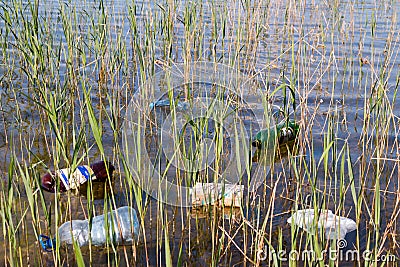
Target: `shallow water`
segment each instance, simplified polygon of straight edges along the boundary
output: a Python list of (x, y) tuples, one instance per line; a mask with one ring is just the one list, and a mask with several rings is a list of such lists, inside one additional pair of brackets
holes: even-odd
[[(302, 140), (311, 140), (307, 145), (313, 145), (313, 156), (306, 151), (299, 153), (311, 167), (313, 158), (318, 162), (323, 154), (328, 118), (339, 125), (333, 135), (339, 139), (336, 149), (340, 151), (344, 144), (348, 144), (357, 189), (365, 190), (364, 206), (372, 206), (374, 198), (374, 176), (377, 162), (372, 153), (376, 143), (371, 141), (366, 148), (361, 139), (366, 107), (374, 101), (379, 81), (383, 81), (388, 102), (396, 103), (392, 111), (398, 121), (399, 115), (397, 87), (399, 82), (400, 50), (400, 3), (396, 1), (370, 1), (330, 3), (323, 1), (310, 1), (306, 3), (285, 3), (288, 1), (273, 1), (269, 3), (254, 3), (234, 2), (216, 1), (214, 12), (210, 3), (196, 4), (205, 27), (201, 41), (203, 50), (191, 53), (193, 61), (199, 57), (209, 60), (227, 57), (236, 48), (241, 59), (237, 64), (244, 73), (251, 75), (256, 73), (259, 85), (273, 89), (284, 80), (283, 73), (288, 80), (293, 64), (297, 69), (297, 101), (300, 105), (295, 115), (303, 121)], [(4, 189), (8, 184), (7, 172), (12, 154), (10, 145), (18, 147), (16, 157), (28, 165), (39, 160), (52, 167), (52, 149), (48, 144), (54, 134), (41, 121), (42, 114), (32, 102), (26, 76), (19, 66), (19, 53), (12, 35), (7, 38), (2, 30), (2, 43), (7, 39), (7, 60), (1, 52), (0, 84), (1, 100), (0, 137), (0, 151), (4, 156), (0, 163)], [(182, 262), (187, 265), (209, 266), (214, 258), (210, 249), (215, 241), (210, 233), (213, 220), (219, 220), (232, 235), (240, 223), (222, 220), (219, 214), (200, 215), (195, 222), (190, 211), (172, 207), (164, 207), (165, 217), (171, 219), (169, 224), (171, 251), (175, 265), (182, 247)], [(303, 172), (303, 181), (295, 180), (288, 159), (275, 164), (274, 174), (266, 178), (265, 186), (259, 189), (258, 207), (249, 206), (244, 208), (245, 219), (253, 223), (258, 216), (265, 218), (273, 187), (277, 180), (275, 208), (269, 237), (275, 245), (278, 241), (278, 233), (281, 228), (285, 246), (290, 249), (290, 227), (285, 223), (297, 197), (295, 187), (302, 187), (303, 197), (312, 192), (310, 181)], [(162, 233), (157, 230), (157, 216), (160, 212), (157, 202), (151, 199), (146, 217), (146, 243), (141, 238), (137, 247), (117, 247), (119, 262), (115, 262), (112, 249), (96, 248), (91, 251), (85, 248), (82, 252), (87, 263), (100, 266), (115, 265), (147, 264), (155, 266), (163, 262), (164, 245), (158, 244)], [(48, 19), (54, 34), (53, 45), (66, 44), (60, 13), (61, 7), (70, 12), (75, 9), (77, 27), (73, 29), (84, 40), (90, 40), (93, 33), (92, 23), (97, 24), (101, 12), (97, 1), (70, 1), (61, 4), (57, 1), (45, 1), (39, 5), (39, 17)], [(384, 154), (390, 160), (384, 161), (380, 179), (382, 208), (381, 215), (383, 231), (393, 213), (399, 192), (398, 166), (398, 133), (391, 126), (385, 140), (391, 149)], [(124, 0), (104, 1), (110, 32), (109, 47), (118, 38), (122, 38), (130, 57), (133, 53), (128, 8), (133, 5)], [(20, 238), (21, 252), (31, 264), (53, 265), (53, 254), (41, 254), (31, 222), (32, 217), (28, 211), (24, 224), (26, 229)], [(313, 178), (330, 208), (334, 208), (339, 195), (340, 168), (332, 164), (332, 154), (329, 159), (330, 178), (325, 180), (326, 174), (322, 167), (316, 169)], [(122, 95), (120, 102), (128, 101), (137, 87), (140, 73), (129, 59), (129, 73), (119, 70), (114, 81), (108, 81), (108, 90)], [(149, 33), (144, 24), (151, 18), (162, 18), (164, 4), (135, 2), (138, 27), (137, 38)], [(174, 22), (174, 39), (171, 55), (173, 62), (183, 62), (184, 25), (181, 21), (184, 15), (185, 0), (177, 5), (177, 15)], [(96, 115), (101, 104), (107, 103), (107, 99), (99, 98), (97, 88), (99, 69), (96, 64), (96, 52), (88, 49), (87, 62), (93, 62), (80, 70), (94, 87), (92, 94)], [(83, 219), (86, 215), (87, 201), (84, 196), (71, 195), (71, 203), (62, 209), (71, 209), (71, 214), (64, 213), (63, 218)], [(103, 142), (106, 153), (116, 161), (118, 157), (113, 149), (116, 143), (109, 124), (105, 118)], [(367, 209), (361, 214), (359, 234), (361, 249), (366, 247), (371, 227)], [(218, 265), (243, 264), (243, 254), (232, 245), (223, 256)], [(165, 60), (164, 44), (165, 32), (159, 28), (154, 35), (155, 59)], [(16, 185), (16, 220), (28, 205), (22, 182)], [(230, 15), (225, 23), (226, 35), (213, 36), (213, 15), (220, 19), (225, 9)], [(128, 203), (122, 174), (114, 183), (117, 205)], [(349, 217), (355, 218), (354, 204), (349, 189), (345, 197), (344, 209)], [(62, 84), (67, 79), (68, 63), (64, 58), (60, 63), (57, 83)], [(75, 261), (72, 247), (61, 250), (65, 263), (73, 265)], [(77, 90), (75, 109), (64, 116), (79, 115), (81, 93)], [(247, 246), (242, 231), (234, 239), (240, 249)], [(94, 203), (97, 214), (102, 213), (104, 201), (100, 199)], [(398, 235), (384, 242), (387, 249), (400, 240)], [(44, 200), (50, 207), (54, 202), (54, 196), (44, 192)], [(101, 158), (96, 147), (88, 152), (92, 160)], [(0, 250), (5, 262), (10, 257), (7, 245)], [(245, 24), (243, 36), (237, 35), (236, 28), (239, 22)], [(82, 121), (73, 125), (65, 125), (65, 131), (80, 128)], [(54, 229), (39, 218), (43, 230)], [(88, 130), (87, 142), (94, 145), (94, 138)], [(283, 97), (279, 94), (273, 101), (281, 106)], [(380, 133), (378, 129), (367, 134), (376, 139)], [(347, 237), (351, 245), (357, 238), (352, 234)], [(9, 59), (14, 59), (14, 68), (8, 69)], [(250, 104), (260, 105), (256, 99), (249, 98)], [(5, 29), (4, 22), (1, 18), (0, 29)], [(23, 12), (29, 17), (29, 9), (25, 8)], [(392, 226), (398, 232), (398, 219), (397, 224)], [(400, 254), (398, 246), (393, 253)], [(39, 217), (44, 215), (43, 211), (38, 211)], [(254, 9), (259, 10), (255, 13), (247, 12)]]

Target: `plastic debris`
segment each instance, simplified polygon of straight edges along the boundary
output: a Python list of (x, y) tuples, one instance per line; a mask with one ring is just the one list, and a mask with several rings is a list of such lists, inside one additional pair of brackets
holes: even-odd
[[(139, 234), (139, 227), (140, 227), (136, 212), (132, 207), (124, 206), (107, 213), (107, 216), (103, 215), (95, 216), (91, 221), (91, 232), (89, 229), (89, 220), (74, 220), (66, 222), (58, 228), (59, 240), (54, 239), (50, 239), (50, 237), (43, 235), (39, 235), (39, 241), (44, 251), (51, 251), (55, 246), (57, 241), (63, 244), (73, 244), (74, 240), (81, 247), (89, 244), (89, 239), (91, 236), (92, 244), (96, 246), (100, 246), (105, 244), (107, 240), (107, 235), (110, 240), (116, 244), (131, 244)], [(106, 229), (108, 229), (108, 233), (106, 233)]]
[(54, 193), (56, 189), (57, 180), (60, 180), (59, 185), (59, 192), (63, 192), (74, 189), (77, 189), (80, 185), (85, 183), (90, 180), (106, 181), (109, 176), (110, 179), (115, 168), (110, 162), (104, 161), (99, 161), (88, 166), (84, 165), (78, 166), (74, 171), (69, 168), (60, 169), (50, 173), (44, 175), (41, 180), (41, 187), (46, 191)]
[[(312, 234), (315, 234), (317, 229), (320, 231), (323, 230), (325, 234), (326, 239), (330, 240), (335, 239), (344, 239), (347, 233), (356, 230), (357, 226), (355, 221), (351, 219), (333, 214), (331, 210), (319, 210), (315, 211), (314, 209), (305, 209), (296, 211), (287, 221), (289, 224), (293, 223), (299, 227)], [(318, 216), (318, 221), (316, 222), (315, 216)]]
[(259, 131), (253, 138), (252, 145), (259, 148), (267, 148), (269, 149), (274, 148), (276, 141), (280, 145), (296, 139), (299, 129), (299, 125), (294, 121), (291, 120), (286, 122), (286, 121), (279, 124), (273, 127)]
[(229, 184), (217, 183), (196, 183), (194, 187), (191, 190), (192, 206), (203, 206), (209, 204), (215, 205), (216, 204), (222, 205), (222, 204), (226, 207), (232, 206), (233, 207), (240, 207), (243, 197), (244, 185)]
[[(152, 101), (149, 105), (149, 107), (151, 110), (157, 107), (171, 107), (171, 103), (170, 103), (169, 99), (163, 99), (165, 100), (160, 100), (153, 102)], [(176, 110), (181, 112), (189, 109), (189, 103), (181, 101), (177, 101), (177, 99), (174, 103), (176, 104)]]

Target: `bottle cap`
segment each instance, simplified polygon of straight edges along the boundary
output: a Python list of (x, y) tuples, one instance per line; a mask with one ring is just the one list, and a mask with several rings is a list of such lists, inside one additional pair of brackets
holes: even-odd
[(51, 252), (53, 249), (55, 245), (55, 239), (56, 238), (52, 239), (48, 236), (41, 234), (39, 236), (39, 242), (41, 245), (44, 251), (49, 252)]

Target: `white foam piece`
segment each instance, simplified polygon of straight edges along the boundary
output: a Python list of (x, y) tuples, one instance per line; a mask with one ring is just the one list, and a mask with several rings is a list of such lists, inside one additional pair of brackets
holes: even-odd
[[(326, 239), (344, 239), (347, 233), (356, 230), (357, 226), (355, 221), (351, 219), (344, 217), (335, 215), (331, 210), (323, 210), (305, 209), (296, 211), (287, 221), (289, 224), (293, 223), (299, 227), (312, 234), (315, 234), (316, 229), (323, 230), (325, 234)], [(319, 215), (318, 222), (315, 222), (314, 217)]]
[(233, 206), (234, 207), (240, 207), (243, 197), (244, 185), (231, 184), (215, 183), (196, 183), (194, 187), (189, 191), (192, 197), (192, 205), (196, 207), (197, 206), (202, 206), (210, 204), (213, 205), (217, 203), (220, 205), (223, 203), (225, 207)]

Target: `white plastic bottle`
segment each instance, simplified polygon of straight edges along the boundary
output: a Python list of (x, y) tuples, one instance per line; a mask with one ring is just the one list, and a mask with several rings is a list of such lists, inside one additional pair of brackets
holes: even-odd
[[(93, 245), (100, 246), (106, 243), (106, 228), (109, 231), (108, 236), (113, 244), (129, 244), (133, 242), (138, 235), (139, 231), (139, 223), (136, 212), (132, 207), (125, 206), (99, 216), (95, 216), (92, 220), (91, 237)], [(69, 244), (73, 244), (73, 240), (77, 241), (79, 246), (84, 246), (89, 244), (89, 220), (72, 220), (61, 225), (58, 230), (59, 236), (58, 242)]]

